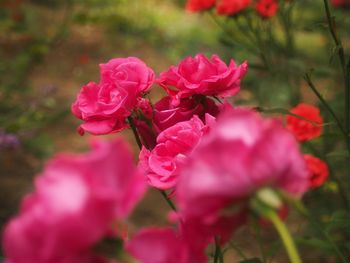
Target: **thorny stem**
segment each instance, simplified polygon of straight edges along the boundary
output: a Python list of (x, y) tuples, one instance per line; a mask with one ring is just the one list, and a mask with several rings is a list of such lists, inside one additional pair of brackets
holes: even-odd
[(323, 97), (319, 92), (313, 83), (309, 75), (310, 74), (305, 74), (304, 78), (307, 83), (312, 90), (325, 107), (330, 114), (332, 116), (340, 130), (343, 134), (347, 145), (347, 148), (350, 155), (350, 140), (349, 142), (347, 133), (342, 124), (333, 110)]
[(168, 204), (171, 208), (172, 210), (176, 212), (177, 210), (175, 206), (171, 200), (169, 198), (166, 192), (164, 191), (166, 190), (160, 190), (160, 192)]
[(209, 12), (210, 15), (212, 19), (216, 24), (216, 25), (220, 27), (223, 32), (224, 33), (229, 37), (233, 44), (249, 51), (256, 55), (258, 55), (258, 53), (254, 48), (249, 45), (250, 42), (247, 42), (243, 44), (238, 41), (232, 37), (232, 32), (226, 27), (224, 23), (223, 23), (218, 19), (216, 17), (213, 13)]
[(129, 116), (128, 119), (128, 121), (130, 125), (132, 131), (138, 146), (141, 151), (142, 148), (142, 143), (140, 137), (138, 133), (135, 125), (131, 116)]
[(346, 58), (343, 46), (340, 38), (337, 33), (335, 20), (332, 16), (330, 10), (328, 0), (324, 0), (324, 5), (329, 29), (332, 37), (337, 49), (340, 62), (343, 74), (344, 79), (345, 91), (345, 110), (344, 114), (345, 124), (345, 130), (346, 142), (348, 146), (349, 152), (350, 154), (350, 60), (346, 63)]
[(290, 54), (290, 56), (294, 56), (295, 54), (295, 44), (294, 35), (292, 31), (293, 27), (291, 23), (292, 19), (292, 14), (294, 2), (288, 4), (283, 1), (282, 3), (284, 12), (280, 14), (280, 18), (283, 28), (284, 28), (285, 38), (287, 50)]
[(343, 254), (339, 249), (332, 239), (329, 235), (320, 224), (317, 219), (312, 216), (306, 209), (302, 209), (304, 208), (299, 206), (294, 206), (298, 212), (306, 218), (308, 219), (308, 222), (314, 226), (319, 232), (323, 234), (323, 235), (332, 247), (333, 247), (334, 251), (338, 256), (341, 261), (339, 262), (347, 263), (346, 257)]
[(238, 245), (237, 245), (230, 241), (229, 243), (230, 247), (234, 249), (240, 256), (243, 260), (247, 260), (248, 259), (244, 254)]
[(255, 232), (256, 238), (258, 242), (260, 253), (262, 258), (262, 262), (264, 263), (268, 261), (266, 261), (266, 256), (264, 250), (261, 237), (261, 231), (258, 224), (256, 220), (254, 220), (253, 225), (254, 230)]
[[(138, 146), (141, 151), (142, 147), (142, 143), (133, 120), (131, 116), (129, 116), (128, 119), (128, 121), (130, 125), (131, 129), (133, 133)], [(173, 203), (169, 198), (167, 194), (164, 190), (159, 190), (161, 194), (164, 198), (167, 203), (171, 208), (173, 210), (176, 212), (176, 207)]]
[(223, 256), (221, 249), (220, 242), (220, 238), (216, 236), (215, 239), (215, 250), (214, 259), (214, 263), (224, 263)]

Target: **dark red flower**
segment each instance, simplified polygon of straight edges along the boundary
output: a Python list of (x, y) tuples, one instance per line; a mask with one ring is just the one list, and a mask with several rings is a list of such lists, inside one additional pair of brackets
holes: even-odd
[(304, 158), (306, 162), (308, 171), (309, 171), (309, 176), (310, 188), (315, 188), (321, 186), (327, 179), (329, 175), (329, 169), (327, 163), (320, 159), (314, 156), (306, 154), (305, 156), (304, 154)]
[(305, 119), (298, 118), (291, 115), (287, 115), (287, 128), (294, 134), (297, 139), (302, 142), (310, 140), (317, 137), (321, 135), (322, 131), (322, 127), (323, 121), (322, 117), (320, 115), (320, 109), (315, 106), (302, 103), (291, 109), (291, 113), (292, 113), (301, 117)]
[(201, 11), (212, 8), (215, 4), (215, 0), (188, 0), (186, 6), (186, 10), (190, 11), (191, 12), (196, 12)]
[(274, 16), (278, 10), (278, 1), (276, 0), (259, 0), (256, 5), (256, 10), (261, 17), (265, 18), (269, 18)]
[(203, 121), (205, 121), (205, 114), (207, 113), (215, 117), (216, 117), (219, 112), (219, 108), (212, 99), (205, 97), (195, 97), (185, 98), (180, 100), (177, 105), (174, 105), (172, 100), (170, 96), (166, 96), (157, 102), (154, 107), (154, 115), (153, 122), (155, 129), (158, 133), (166, 129), (175, 125), (176, 123), (190, 120), (195, 114)]
[(350, 0), (332, 0), (331, 2), (334, 7), (339, 7), (346, 6), (350, 7)]

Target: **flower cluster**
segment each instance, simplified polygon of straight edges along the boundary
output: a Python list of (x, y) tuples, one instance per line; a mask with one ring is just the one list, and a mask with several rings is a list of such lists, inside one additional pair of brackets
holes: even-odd
[(235, 15), (241, 12), (255, 7), (256, 12), (263, 18), (268, 18), (272, 17), (277, 13), (278, 9), (278, 0), (221, 0), (217, 1), (213, 0), (188, 0), (186, 7), (187, 11), (195, 12), (202, 11), (216, 7), (217, 14), (222, 15), (228, 15), (230, 16)]
[[(101, 65), (101, 80), (99, 84), (91, 83), (83, 87), (72, 107), (73, 114), (84, 121), (79, 129), (94, 134), (109, 134), (130, 126), (140, 147), (138, 168), (133, 165), (131, 154), (126, 145), (119, 140), (108, 142), (94, 141), (91, 153), (80, 155), (61, 155), (54, 158), (36, 180), (35, 190), (24, 199), (20, 212), (6, 227), (4, 239), (5, 255), (8, 263), (37, 262), (50, 263), (83, 262), (202, 263), (207, 262), (206, 248), (216, 240), (223, 244), (230, 239), (235, 230), (246, 223), (252, 211), (260, 217), (264, 216), (256, 207), (257, 199), (273, 210), (282, 210), (284, 203), (282, 193), (298, 200), (309, 188), (309, 179), (320, 185), (320, 178), (325, 176), (322, 166), (314, 158), (303, 155), (295, 136), (277, 119), (265, 118), (250, 108), (234, 107), (226, 101), (222, 103), (220, 99), (234, 96), (239, 92), (241, 82), (247, 71), (247, 61), (240, 65), (231, 60), (228, 65), (215, 55), (209, 59), (201, 53), (194, 57), (188, 57), (155, 78), (152, 70), (137, 58), (115, 59)], [(127, 240), (120, 227), (145, 192), (147, 183), (151, 186), (160, 190), (175, 211), (169, 217), (176, 227), (142, 229)], [(108, 238), (116, 239), (123, 242), (122, 252), (112, 259), (97, 249)], [(153, 84), (157, 84), (168, 93), (153, 105), (145, 96)], [(266, 194), (274, 196), (278, 203), (265, 200)], [(293, 124), (300, 129), (308, 125), (298, 125), (294, 119)], [(311, 176), (308, 168), (316, 172)]]

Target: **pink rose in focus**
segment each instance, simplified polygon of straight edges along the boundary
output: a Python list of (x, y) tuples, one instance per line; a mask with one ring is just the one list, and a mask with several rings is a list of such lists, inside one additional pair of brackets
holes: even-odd
[(203, 134), (205, 126), (201, 120), (195, 115), (191, 120), (178, 123), (160, 133), (157, 138), (157, 143), (154, 149), (150, 151), (143, 147), (140, 153), (139, 159), (140, 159), (139, 165), (145, 172), (147, 176), (149, 184), (160, 189), (168, 189), (174, 187), (178, 181), (179, 171), (179, 164), (185, 162), (189, 153), (193, 150), (200, 140)]
[(139, 111), (140, 110), (144, 117), (151, 120), (153, 117), (153, 108), (151, 103), (148, 99), (139, 97), (137, 100), (137, 104), (136, 107)]
[(143, 175), (138, 172), (133, 164), (133, 158), (127, 146), (121, 141), (117, 140), (111, 142), (95, 141), (91, 152), (83, 155), (60, 155), (50, 161), (41, 175), (35, 180), (35, 191), (27, 196), (23, 201), (19, 214), (11, 220), (5, 229), (3, 242), (5, 255), (10, 262), (42, 263), (63, 262), (80, 262), (79, 258), (89, 253), (94, 245), (110, 232), (112, 224), (117, 220), (125, 219), (142, 196), (146, 189), (146, 183)]
[(199, 116), (200, 119), (204, 121), (204, 116), (206, 112), (213, 116), (217, 115), (219, 111), (219, 108), (212, 99), (207, 98), (203, 97), (195, 97), (187, 98), (180, 100), (179, 104), (175, 106), (170, 96), (168, 96), (163, 98), (155, 104), (154, 109), (154, 117), (153, 121), (156, 132), (160, 132), (176, 124), (176, 123), (189, 120), (195, 115)]
[(194, 57), (187, 57), (176, 66), (172, 66), (168, 71), (161, 73), (159, 78), (157, 81), (171, 96), (178, 100), (197, 94), (204, 95), (226, 97), (235, 95), (239, 92), (241, 79), (245, 76), (248, 67), (247, 62), (237, 66), (234, 60), (231, 60), (228, 67), (217, 55), (213, 55), (210, 60), (202, 54), (199, 54)]
[(149, 68), (140, 60), (136, 58), (119, 58), (110, 60), (108, 63), (100, 65), (101, 71), (101, 82), (98, 84), (91, 82), (84, 86), (82, 88), (71, 108), (74, 115), (85, 122), (78, 128), (82, 134), (86, 131), (92, 134), (97, 135), (112, 133), (117, 132), (127, 127), (125, 121), (135, 107), (138, 102), (138, 98), (145, 92), (149, 91), (154, 79), (154, 72)]
[(182, 166), (176, 190), (176, 195), (179, 212), (184, 220), (194, 222), (198, 228), (212, 230), (212, 235), (221, 235), (223, 239), (227, 239), (234, 229), (244, 222), (248, 207), (249, 200), (261, 188), (275, 188), (285, 191), (296, 198), (300, 196), (308, 189), (308, 174), (303, 156), (295, 139), (291, 133), (283, 127), (279, 121), (271, 119), (264, 119), (253, 111), (241, 109), (226, 111), (220, 116), (209, 132), (200, 142)]
[(151, 87), (153, 83), (154, 79), (154, 73), (152, 69), (148, 67), (143, 61), (135, 57), (129, 57), (127, 58), (117, 58), (109, 60), (106, 64), (100, 64), (101, 78), (101, 83), (113, 83), (119, 88), (126, 90), (130, 93), (138, 94), (147, 92)]

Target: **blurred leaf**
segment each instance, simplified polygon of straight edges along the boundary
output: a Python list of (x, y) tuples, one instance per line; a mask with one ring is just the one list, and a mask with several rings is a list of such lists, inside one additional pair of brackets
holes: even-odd
[(24, 142), (24, 147), (35, 155), (36, 157), (41, 158), (45, 158), (53, 154), (53, 142), (51, 138), (47, 135), (43, 134), (44, 135), (39, 135)]
[(332, 253), (333, 251), (333, 247), (327, 242), (321, 239), (315, 238), (316, 237), (308, 238), (301, 238), (299, 237), (295, 239), (296, 242), (301, 245), (318, 249), (328, 253)]
[(350, 231), (350, 213), (344, 210), (338, 210), (333, 213), (330, 222), (325, 226), (325, 230), (328, 234), (329, 233), (334, 230), (338, 229)]
[(244, 261), (239, 261), (239, 263), (262, 263), (262, 261), (258, 258), (250, 258), (252, 259), (242, 260)]
[[(348, 158), (349, 156), (349, 152), (346, 150), (339, 150), (325, 154), (328, 156), (326, 157), (342, 158)], [(343, 137), (338, 136), (341, 138)]]

